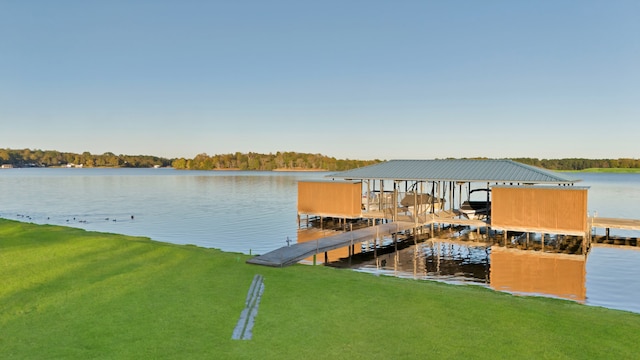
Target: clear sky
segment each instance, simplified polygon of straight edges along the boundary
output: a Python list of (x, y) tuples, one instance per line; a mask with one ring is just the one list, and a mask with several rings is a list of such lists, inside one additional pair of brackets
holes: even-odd
[(294, 151), (354, 159), (426, 159), (452, 157), (476, 157), (599, 158), (640, 157), (640, 1), (526, 0), (317, 1), (113, 0), (102, 1), (0, 0), (0, 148), (49, 150), (191, 158), (200, 153), (259, 152)]

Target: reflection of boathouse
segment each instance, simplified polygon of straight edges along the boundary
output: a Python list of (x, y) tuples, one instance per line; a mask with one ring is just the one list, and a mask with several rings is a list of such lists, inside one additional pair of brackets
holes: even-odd
[(493, 246), (491, 250), (491, 288), (497, 290), (518, 293), (542, 294), (584, 302), (586, 298), (586, 257), (566, 254), (552, 254), (541, 252), (524, 251), (517, 249), (508, 249), (503, 247)]
[(370, 257), (356, 265), (359, 271), (417, 279), (442, 281), (452, 283), (478, 284), (496, 290), (519, 294), (531, 294), (569, 299), (581, 302), (586, 301), (586, 268), (587, 256), (553, 252), (531, 251), (495, 245), (480, 241), (465, 241), (433, 238), (418, 244), (412, 245), (396, 252), (383, 254), (374, 259)]

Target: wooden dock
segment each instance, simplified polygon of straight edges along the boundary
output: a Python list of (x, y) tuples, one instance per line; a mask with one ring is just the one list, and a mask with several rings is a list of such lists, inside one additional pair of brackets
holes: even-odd
[(259, 256), (254, 257), (248, 260), (247, 263), (275, 267), (282, 267), (291, 265), (311, 256), (332, 250), (361, 243), (366, 241), (401, 232), (415, 227), (417, 225), (413, 222), (393, 222), (364, 228), (306, 242), (298, 243), (280, 248)]
[(640, 220), (630, 219), (613, 218), (595, 217), (591, 217), (589, 218), (592, 229), (593, 228), (618, 229), (629, 230), (640, 230)]
[[(429, 216), (420, 219), (419, 223), (412, 221), (397, 221), (346, 232), (306, 242), (298, 243), (277, 249), (262, 255), (256, 256), (248, 260), (247, 263), (275, 267), (282, 267), (291, 265), (312, 256), (340, 248), (350, 246), (415, 228), (429, 225), (435, 223), (453, 225), (472, 226), (480, 228), (490, 226), (487, 222), (480, 220), (471, 220), (448, 217)], [(590, 228), (607, 228), (607, 239), (609, 229), (640, 230), (640, 220), (612, 218), (589, 217)]]
[[(640, 230), (640, 220), (632, 219), (610, 218), (590, 217), (589, 221), (591, 225), (592, 235), (591, 240), (591, 244), (597, 246), (620, 246), (636, 248), (640, 246), (640, 242), (638, 241), (638, 237), (624, 237), (610, 236), (610, 230), (613, 229), (629, 230), (636, 231)], [(605, 235), (597, 237), (593, 231), (597, 228), (605, 228)]]

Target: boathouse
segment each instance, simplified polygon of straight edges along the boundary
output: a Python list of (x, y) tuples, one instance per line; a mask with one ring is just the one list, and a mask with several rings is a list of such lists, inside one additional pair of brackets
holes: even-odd
[(298, 221), (311, 217), (347, 219), (371, 219), (375, 221), (401, 222), (411, 222), (418, 226), (433, 224), (451, 224), (484, 227), (503, 232), (512, 231), (534, 233), (582, 236), (587, 237), (590, 233), (587, 210), (588, 188), (574, 185), (581, 180), (572, 177), (510, 160), (490, 160), (448, 159), (444, 160), (393, 160), (369, 166), (327, 175), (327, 181), (301, 181), (298, 185)]
[(545, 253), (545, 239), (554, 237), (569, 240), (570, 250), (586, 255), (593, 240), (592, 229), (606, 228), (605, 241), (609, 241), (609, 228), (639, 230), (640, 220), (588, 217), (588, 187), (574, 185), (580, 180), (567, 175), (508, 160), (447, 159), (443, 160), (393, 160), (369, 166), (331, 174), (321, 181), (299, 181), (298, 186), (298, 201), (297, 205), (299, 232), (305, 220), (308, 228), (311, 222), (319, 223), (322, 231), (324, 221), (341, 224), (340, 230), (306, 239), (249, 259), (248, 263), (277, 267), (288, 266), (311, 256), (315, 265), (317, 255), (323, 253), (327, 264), (329, 250), (347, 248), (349, 262), (356, 251), (356, 245), (365, 244), (367, 249), (372, 249), (375, 259), (377, 249), (382, 246), (383, 237), (393, 237), (392, 245), (396, 251), (400, 235), (415, 242), (419, 238), (438, 236), (433, 227), (451, 230), (476, 228), (475, 234), (480, 236), (482, 228), (485, 234), (484, 239), (496, 244), (520, 243), (524, 237), (525, 248), (529, 248), (530, 235)]

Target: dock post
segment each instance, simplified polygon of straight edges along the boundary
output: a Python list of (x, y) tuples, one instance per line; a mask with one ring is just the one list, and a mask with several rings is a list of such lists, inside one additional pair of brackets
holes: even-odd
[(398, 259), (399, 258), (397, 246), (397, 238), (398, 236), (396, 231), (393, 235), (394, 239), (394, 271), (397, 271)]
[(374, 239), (374, 260), (375, 258), (377, 263), (377, 233), (376, 236)]
[(413, 267), (413, 272), (414, 278), (417, 278), (417, 272), (418, 254), (418, 247), (417, 242), (414, 246)]
[(436, 243), (437, 247), (436, 262), (437, 263), (436, 270), (438, 275), (440, 275), (440, 250), (441, 252), (440, 246), (440, 242), (438, 242)]
[(351, 235), (351, 237), (349, 249), (349, 267), (351, 267), (351, 261), (353, 253), (353, 235)]

